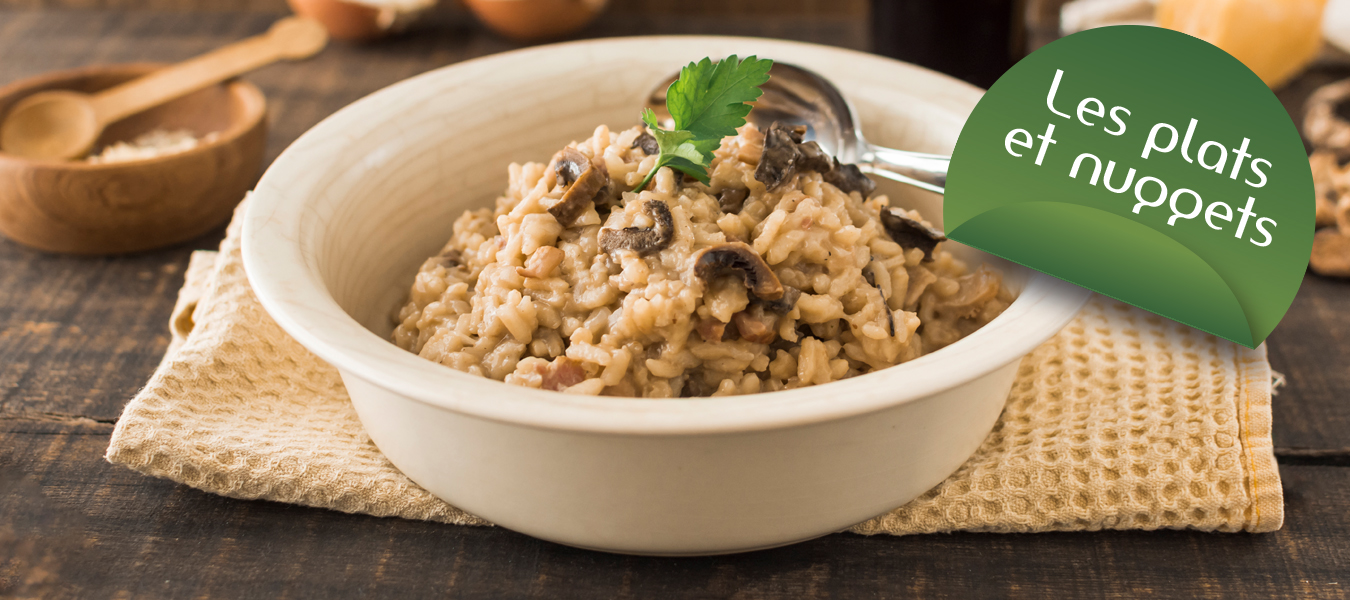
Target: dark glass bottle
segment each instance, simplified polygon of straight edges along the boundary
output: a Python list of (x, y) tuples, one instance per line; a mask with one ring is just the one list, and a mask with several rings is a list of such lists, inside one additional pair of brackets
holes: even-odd
[(872, 0), (872, 31), (874, 52), (942, 72), (984, 88), (988, 87), (1024, 54), (1026, 46), (1025, 30), (1026, 0)]

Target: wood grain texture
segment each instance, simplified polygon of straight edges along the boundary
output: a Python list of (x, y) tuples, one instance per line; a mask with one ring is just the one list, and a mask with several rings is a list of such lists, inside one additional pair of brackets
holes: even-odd
[(1199, 598), (1344, 598), (1350, 550), (1343, 541), (1350, 533), (1350, 469), (1331, 467), (1285, 467), (1284, 472), (1290, 517), (1283, 532), (1260, 535), (1164, 531), (1018, 535), (964, 534), (894, 538), (838, 534), (787, 548), (723, 557), (676, 559), (619, 556), (566, 548), (496, 528), (463, 527), (352, 515), (272, 503), (221, 498), (97, 463), (107, 435), (90, 427), (68, 435), (0, 434), (0, 512), (9, 518), (1, 533), (0, 594), (49, 597), (248, 597), (257, 598), (424, 597), (448, 593), (465, 598), (702, 598), (907, 597), (913, 595), (959, 598), (1176, 597)]
[[(1346, 598), (1350, 590), (1350, 421), (1350, 282), (1308, 276), (1290, 314), (1270, 339), (1272, 363), (1290, 379), (1275, 401), (1275, 439), (1282, 459), (1287, 515), (1285, 530), (1267, 535), (1148, 532), (1012, 535), (963, 534), (901, 538), (836, 535), (788, 548), (722, 558), (656, 559), (605, 555), (548, 544), (500, 529), (465, 528), (360, 516), (213, 496), (107, 465), (101, 458), (121, 406), (148, 379), (169, 341), (166, 324), (191, 249), (215, 247), (219, 231), (171, 249), (134, 256), (88, 259), (44, 255), (0, 239), (0, 516), (0, 597), (415, 597), (450, 594), (467, 598), (528, 597), (952, 597), (1271, 597)], [(264, 30), (276, 14), (199, 14), (151, 12), (0, 10), (0, 84), (41, 72), (100, 62), (173, 61)], [(367, 47), (338, 44), (306, 64), (271, 66), (248, 77), (266, 92), (272, 111), (267, 160), (322, 117), (375, 89), (437, 66), (516, 46), (484, 33), (464, 15), (448, 11), (403, 37)], [(736, 18), (672, 14), (653, 0), (622, 1), (581, 35), (708, 32), (776, 37), (867, 47), (867, 24), (855, 16)], [(1301, 106), (1297, 90), (1307, 86), (1300, 79), (1279, 93), (1289, 107)], [(89, 0), (87, 5), (142, 1), (181, 6), (186, 0)], [(1328, 80), (1350, 75), (1314, 69), (1312, 76)], [(272, 0), (233, 0), (240, 4), (267, 6)], [(654, 12), (627, 11), (646, 2)], [(31, 0), (0, 0), (5, 7)]]
[[(191, 245), (139, 256), (90, 259), (47, 255), (20, 246), (8, 240), (0, 240), (0, 419), (31, 418), (41, 420), (85, 418), (110, 423), (120, 414), (121, 408), (152, 372), (170, 341), (167, 324)], [(212, 240), (207, 238), (194, 245), (211, 246)]]
[(1303, 450), (1350, 450), (1350, 279), (1338, 279), (1319, 276), (1310, 272), (1306, 275), (1298, 294), (1285, 317), (1267, 341), (1272, 368), (1285, 375), (1287, 383), (1273, 400), (1274, 441), (1278, 454), (1288, 448), (1291, 456)]

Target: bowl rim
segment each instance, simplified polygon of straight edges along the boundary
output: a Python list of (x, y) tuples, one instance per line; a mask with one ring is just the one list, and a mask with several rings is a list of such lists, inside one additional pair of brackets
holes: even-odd
[(304, 196), (318, 178), (286, 174), (312, 144), (322, 144), (327, 132), (371, 128), (383, 99), (413, 93), (428, 81), (503, 62), (498, 68), (544, 53), (595, 51), (599, 45), (609, 51), (673, 40), (716, 54), (728, 46), (755, 45), (763, 54), (778, 48), (833, 54), (835, 59), (873, 62), (885, 68), (936, 79), (950, 89), (979, 97), (980, 89), (949, 77), (899, 61), (857, 51), (800, 42), (728, 36), (635, 36), (550, 44), (490, 55), (435, 69), (388, 86), (342, 108), (303, 134), (267, 168), (245, 211), (241, 244), (245, 271), (261, 304), (285, 332), (340, 372), (347, 384), (351, 376), (425, 405), (493, 421), (543, 429), (623, 435), (701, 435), (786, 428), (847, 418), (914, 402), (970, 382), (1016, 362), (1068, 324), (1092, 292), (1032, 270), (1020, 295), (1000, 317), (950, 346), (905, 363), (849, 379), (798, 389), (728, 397), (655, 399), (574, 395), (517, 386), (451, 369), (409, 353), (367, 329), (338, 306), (300, 248), (295, 227), (306, 203), (285, 200)]
[[(215, 84), (225, 86), (230, 94), (242, 97), (247, 103), (249, 111), (246, 117), (217, 132), (216, 138), (183, 151), (132, 160), (107, 163), (91, 163), (84, 159), (76, 160), (32, 159), (0, 151), (0, 165), (8, 164), (31, 168), (61, 169), (75, 171), (110, 171), (130, 166), (137, 167), (160, 164), (210, 153), (243, 137), (265, 120), (267, 112), (266, 98), (257, 86), (241, 77), (235, 77)], [(17, 80), (0, 87), (0, 98), (22, 93), (27, 89), (74, 79), (114, 73), (129, 73), (135, 77), (148, 74), (171, 63), (144, 61), (106, 65), (96, 65), (53, 71)], [(8, 115), (0, 112), (0, 121)]]

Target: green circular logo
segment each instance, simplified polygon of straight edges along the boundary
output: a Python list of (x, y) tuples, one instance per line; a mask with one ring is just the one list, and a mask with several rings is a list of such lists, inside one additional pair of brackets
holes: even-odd
[(960, 134), (949, 172), (943, 215), (948, 237), (1252, 348), (1265, 339), (1284, 315), (1298, 290), (1310, 253), (1314, 223), (1313, 183), (1303, 144), (1287, 112), (1264, 83), (1236, 59), (1211, 44), (1179, 32), (1144, 26), (1117, 26), (1084, 31), (1051, 43), (1015, 65), (983, 96)]

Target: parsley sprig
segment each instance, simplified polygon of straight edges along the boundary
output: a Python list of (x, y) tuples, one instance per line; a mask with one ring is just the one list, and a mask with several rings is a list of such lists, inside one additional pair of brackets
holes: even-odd
[(748, 103), (757, 99), (763, 93), (758, 87), (768, 81), (772, 60), (750, 56), (740, 61), (735, 54), (714, 64), (708, 57), (682, 68), (680, 76), (667, 90), (666, 105), (674, 121), (674, 131), (660, 128), (653, 110), (645, 108), (641, 117), (657, 141), (659, 152), (656, 164), (634, 191), (641, 191), (663, 165), (692, 176), (705, 184), (709, 181), (708, 168), (723, 138), (735, 134), (737, 128), (744, 124), (751, 107)]

